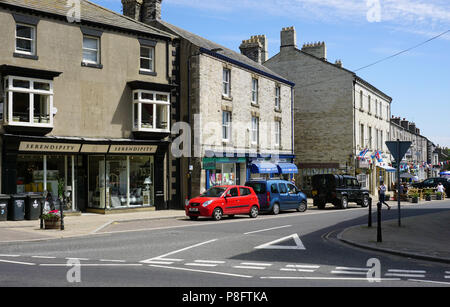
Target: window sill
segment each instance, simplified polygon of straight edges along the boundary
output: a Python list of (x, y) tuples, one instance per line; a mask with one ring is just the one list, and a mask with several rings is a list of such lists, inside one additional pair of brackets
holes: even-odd
[(259, 104), (257, 103), (252, 102), (251, 105), (253, 107), (260, 108)]
[(359, 111), (364, 113), (364, 109), (363, 108), (359, 108)]
[(13, 57), (28, 59), (34, 60), (38, 60), (39, 58), (38, 56), (29, 54), (26, 54), (14, 52), (13, 55)]
[(231, 96), (227, 96), (223, 94), (222, 95), (222, 99), (228, 101), (233, 101), (233, 98)]
[(278, 113), (282, 113), (282, 110), (279, 108), (275, 108), (274, 111)]
[(91, 63), (81, 62), (81, 66), (86, 67), (101, 69), (103, 68), (103, 65), (101, 64), (97, 64)]
[(139, 70), (139, 74), (144, 75), (153, 76), (157, 76), (157, 73), (155, 72), (149, 71)]

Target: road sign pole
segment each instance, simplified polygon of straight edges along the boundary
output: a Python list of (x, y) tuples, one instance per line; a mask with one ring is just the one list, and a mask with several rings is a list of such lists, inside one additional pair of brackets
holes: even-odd
[(378, 201), (377, 206), (377, 241), (378, 243), (382, 243), (382, 236), (381, 219), (382, 203)]
[(400, 174), (400, 162), (402, 158), (401, 156), (400, 158), (400, 141), (398, 138), (397, 143), (397, 155), (396, 159), (397, 163), (397, 189), (398, 213), (398, 225), (400, 228), (401, 224), (401, 208), (400, 181), (401, 183)]

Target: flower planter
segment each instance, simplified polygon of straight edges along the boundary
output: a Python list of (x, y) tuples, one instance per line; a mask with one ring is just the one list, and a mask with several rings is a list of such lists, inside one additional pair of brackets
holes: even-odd
[(412, 203), (418, 203), (418, 197), (413, 197), (412, 199)]
[(44, 229), (59, 229), (61, 227), (61, 223), (60, 219), (45, 219), (44, 222)]
[(431, 201), (432, 200), (431, 195), (426, 195), (425, 198), (426, 201)]

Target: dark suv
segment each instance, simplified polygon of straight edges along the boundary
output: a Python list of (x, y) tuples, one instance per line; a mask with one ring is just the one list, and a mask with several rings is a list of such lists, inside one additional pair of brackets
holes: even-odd
[(425, 180), (421, 182), (415, 183), (412, 184), (412, 187), (422, 189), (432, 188), (436, 188), (438, 186), (439, 182), (444, 186), (446, 194), (450, 199), (450, 178), (440, 177), (433, 177), (435, 178), (430, 178)]
[(336, 208), (346, 209), (349, 202), (354, 202), (363, 207), (367, 207), (369, 204), (370, 195), (368, 190), (361, 188), (361, 185), (355, 177), (344, 175), (339, 175), (325, 174), (323, 175), (314, 175), (312, 178), (312, 192), (314, 203), (319, 209), (324, 209), (327, 203), (332, 203)]

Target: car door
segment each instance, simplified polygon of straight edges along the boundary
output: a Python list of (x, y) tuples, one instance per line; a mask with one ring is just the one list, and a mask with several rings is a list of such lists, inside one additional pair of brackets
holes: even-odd
[(239, 195), (237, 186), (232, 188), (230, 188), (226, 193), (226, 195), (230, 195), (226, 197), (225, 202), (224, 214), (235, 214), (236, 210), (236, 208), (239, 204)]
[(352, 199), (354, 202), (358, 202), (358, 201), (362, 200), (362, 193), (360, 187), (360, 185), (357, 179), (355, 178), (353, 178), (352, 181)]
[(285, 183), (278, 183), (279, 192), (280, 208), (281, 209), (287, 209), (289, 206), (289, 196), (287, 187)]
[(298, 190), (295, 185), (288, 183), (287, 185), (288, 189), (289, 201), (289, 207), (290, 209), (297, 208), (299, 204)]
[(239, 214), (245, 214), (249, 212), (250, 210), (251, 205), (253, 205), (252, 200), (252, 196), (251, 191), (247, 188), (243, 187), (239, 187), (239, 195), (240, 193), (239, 200), (239, 208), (236, 208), (237, 211), (239, 211)]

